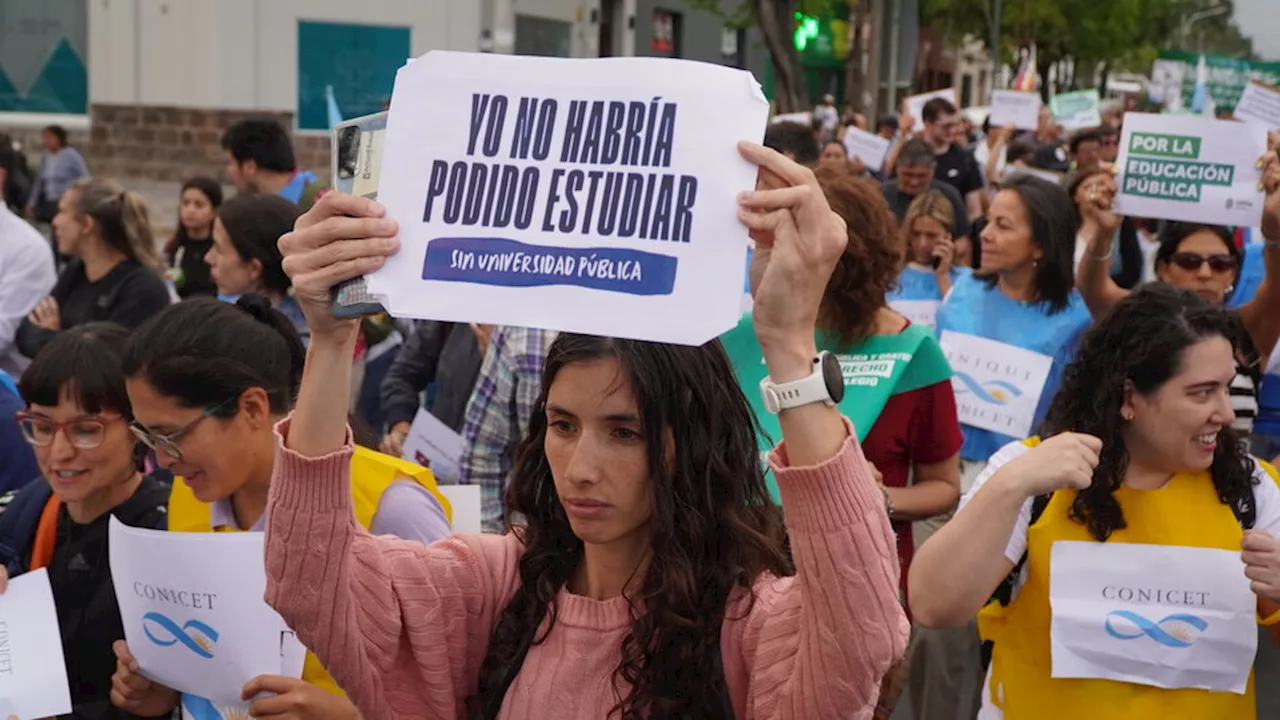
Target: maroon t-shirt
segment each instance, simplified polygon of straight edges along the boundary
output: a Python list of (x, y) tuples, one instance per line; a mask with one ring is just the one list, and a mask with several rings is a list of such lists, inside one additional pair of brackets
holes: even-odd
[[(912, 464), (932, 464), (942, 462), (956, 455), (964, 442), (957, 416), (954, 392), (949, 380), (891, 396), (862, 443), (865, 455), (883, 475), (883, 484), (888, 487), (906, 487)], [(905, 603), (907, 596), (907, 574), (914, 551), (911, 522), (894, 522), (893, 526), (898, 538), (898, 552), (901, 568), (901, 589)]]

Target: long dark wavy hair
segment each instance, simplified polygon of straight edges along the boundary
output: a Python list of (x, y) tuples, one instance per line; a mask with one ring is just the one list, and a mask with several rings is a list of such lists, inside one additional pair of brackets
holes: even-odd
[[(1041, 435), (1046, 437), (1065, 431), (1091, 434), (1103, 440), (1103, 449), (1090, 486), (1077, 494), (1070, 512), (1071, 519), (1085, 524), (1096, 541), (1105, 541), (1112, 532), (1127, 526), (1114, 492), (1120, 486), (1130, 459), (1123, 440), (1121, 411), (1127, 381), (1136, 393), (1151, 395), (1180, 371), (1184, 351), (1190, 346), (1213, 337), (1227, 338), (1237, 350), (1246, 332), (1234, 311), (1212, 306), (1194, 293), (1153, 282), (1118, 303), (1104, 318), (1086, 333), (1075, 361), (1066, 367), (1063, 379), (1041, 427)], [(1210, 471), (1219, 499), (1250, 525), (1256, 512), (1253, 497), (1253, 462), (1244, 447), (1242, 435), (1227, 425), (1221, 431)]]
[[(506, 495), (508, 518), (523, 516), (525, 525), (512, 528), (523, 536), (525, 550), (519, 564), (520, 586), (497, 620), (481, 670), (478, 692), (469, 699), (469, 718), (485, 718), (485, 707), (499, 703), (522, 647), (543, 642), (556, 622), (555, 598), (583, 561), (583, 543), (574, 534), (559, 499), (543, 446), (548, 427), (544, 409), (550, 387), (561, 369), (570, 364), (615, 357), (630, 383), (643, 425), (653, 501), (650, 564), (634, 595), (627, 596), (634, 622), (620, 649), (620, 662), (612, 674), (617, 702), (609, 714), (624, 718), (718, 717), (725, 693), (719, 659), (720, 630), (732, 591), (749, 588), (761, 573), (792, 575), (782, 513), (766, 487), (757, 441), (757, 423), (719, 341), (687, 347), (561, 333), (549, 349), (540, 394)], [(677, 451), (669, 462), (664, 439), (669, 434)]]

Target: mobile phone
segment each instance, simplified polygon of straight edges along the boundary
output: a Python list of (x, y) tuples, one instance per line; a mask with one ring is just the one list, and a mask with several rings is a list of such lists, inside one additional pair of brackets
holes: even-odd
[[(332, 130), (331, 174), (334, 190), (376, 199), (380, 178), (386, 127), (387, 111), (338, 123)], [(354, 318), (385, 313), (385, 308), (369, 294), (366, 279), (360, 276), (341, 283), (333, 289), (333, 312), (337, 318)]]

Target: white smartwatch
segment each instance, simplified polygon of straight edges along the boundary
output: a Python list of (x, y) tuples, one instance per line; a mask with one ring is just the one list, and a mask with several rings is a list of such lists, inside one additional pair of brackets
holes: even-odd
[(761, 381), (760, 388), (765, 410), (773, 415), (784, 410), (820, 402), (830, 406), (838, 404), (844, 397), (845, 387), (839, 361), (835, 355), (829, 352), (823, 351), (813, 360), (813, 372), (805, 378), (787, 383), (777, 384), (768, 376)]

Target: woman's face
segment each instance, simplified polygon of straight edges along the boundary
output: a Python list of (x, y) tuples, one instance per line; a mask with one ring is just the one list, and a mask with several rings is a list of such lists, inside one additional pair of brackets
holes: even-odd
[(941, 223), (932, 217), (922, 216), (914, 219), (908, 228), (908, 236), (907, 240), (913, 262), (924, 265), (931, 264), (933, 251), (937, 243), (948, 234)]
[(629, 380), (616, 358), (608, 358), (566, 365), (558, 372), (550, 388), (546, 406), (547, 428), (544, 449), (560, 500), (575, 535), (586, 544), (647, 544), (653, 512), (652, 489), (642, 422)]
[[(132, 478), (136, 472), (133, 455), (136, 442), (124, 417), (117, 413), (105, 410), (97, 414), (89, 413), (65, 393), (56, 406), (33, 404), (27, 408), (32, 430), (37, 437), (52, 437), (49, 445), (32, 445), (40, 468), (55, 494), (65, 503), (75, 503), (110, 494), (116, 486)], [(61, 429), (55, 429), (53, 423), (70, 423)]]
[(1225, 301), (1228, 290), (1235, 282), (1238, 269), (1236, 261), (1223, 241), (1217, 234), (1209, 231), (1196, 231), (1183, 240), (1170, 260), (1157, 268), (1159, 277), (1163, 281), (1181, 289), (1193, 291), (1212, 304), (1220, 305)]
[(173, 439), (168, 443), (156, 443), (155, 454), (158, 463), (184, 479), (197, 499), (203, 502), (212, 502), (228, 498), (246, 484), (255, 474), (256, 466), (254, 451), (261, 445), (259, 436), (264, 426), (267, 433), (271, 432), (270, 422), (255, 422), (253, 416), (259, 412), (246, 406), (250, 404), (246, 398), (254, 390), (248, 391), (240, 399), (240, 409), (234, 417), (227, 419), (206, 416), (207, 408), (186, 408), (172, 398), (162, 395), (142, 376), (127, 379), (127, 387), (137, 424), (154, 436), (167, 436)]
[(190, 187), (183, 191), (180, 200), (180, 222), (189, 234), (202, 236), (209, 232), (215, 217), (214, 209), (208, 197), (201, 189)]
[(1019, 195), (1010, 189), (998, 192), (988, 212), (989, 221), (981, 234), (983, 269), (999, 272), (1011, 272), (1024, 269), (1043, 258), (1043, 252), (1033, 240), (1028, 212)]
[(842, 170), (847, 169), (848, 165), (848, 157), (847, 152), (841, 144), (832, 142), (825, 145), (819, 159), (820, 165), (826, 166)]
[(261, 291), (261, 263), (256, 260), (245, 261), (235, 248), (226, 229), (221, 220), (216, 219), (213, 226), (213, 243), (204, 259), (211, 269), (211, 275), (220, 293), (226, 295), (240, 295), (245, 293)]
[(56, 235), (57, 243), (59, 252), (67, 255), (78, 256), (88, 241), (90, 219), (79, 213), (78, 207), (81, 191), (74, 189), (69, 189), (63, 193), (58, 204), (58, 212), (51, 222)]
[[(1121, 414), (1130, 413), (1133, 419), (1127, 423), (1126, 444), (1137, 460), (1175, 472), (1206, 470), (1212, 463), (1220, 430), (1235, 420), (1230, 401), (1229, 386), (1237, 372), (1231, 343), (1220, 336), (1202, 340), (1183, 351), (1179, 372), (1149, 396), (1131, 391)], [(1144, 457), (1136, 457), (1139, 451)]]

